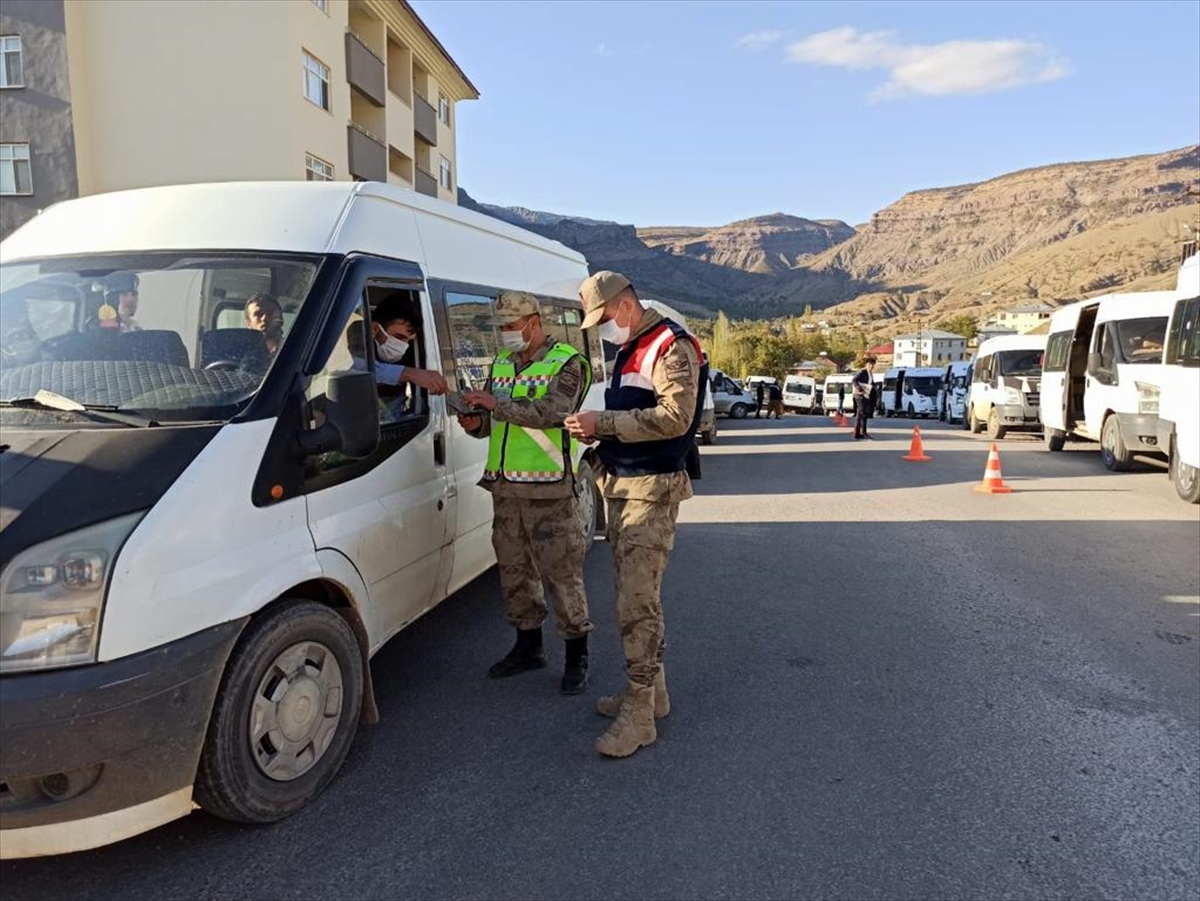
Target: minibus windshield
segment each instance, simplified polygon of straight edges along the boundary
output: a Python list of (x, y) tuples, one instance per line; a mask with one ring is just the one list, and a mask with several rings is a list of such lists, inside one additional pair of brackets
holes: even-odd
[(1000, 376), (1040, 376), (1042, 372), (1043, 351), (1035, 349), (1021, 350), (1002, 351), (997, 354)]
[(923, 376), (919, 377), (911, 377), (905, 379), (905, 385), (910, 386), (915, 393), (925, 396), (931, 397), (936, 396), (941, 381), (940, 377), (932, 376)]
[(104, 418), (84, 415), (87, 410), (139, 412), (156, 420), (194, 421), (230, 419), (255, 394), (283, 344), (315, 278), (320, 259), (294, 255), (218, 252), (165, 252), (20, 260), (0, 266), (0, 407), (20, 406), (37, 410), (47, 406), (38, 398), (50, 398), (57, 413), (46, 421), (62, 422), (62, 411), (74, 412), (94, 423)]

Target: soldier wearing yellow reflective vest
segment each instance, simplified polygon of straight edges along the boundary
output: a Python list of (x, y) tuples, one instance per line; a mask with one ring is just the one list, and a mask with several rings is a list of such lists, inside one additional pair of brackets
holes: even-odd
[(546, 666), (541, 627), (547, 615), (544, 584), (554, 596), (557, 631), (567, 646), (561, 692), (576, 695), (586, 688), (588, 672), (588, 633), (592, 631), (582, 573), (586, 549), (573, 461), (577, 458), (577, 444), (563, 429), (563, 419), (578, 410), (591, 382), (591, 367), (577, 349), (545, 336), (535, 297), (521, 292), (503, 292), (495, 302), (495, 319), (504, 346), (494, 360), (487, 390), (464, 394), (464, 403), (486, 412), (477, 416), (459, 416), (459, 422), (470, 435), (489, 439), (489, 453), (481, 486), (492, 492), (494, 508), (493, 539), (509, 623), (517, 630), (516, 642), (509, 654), (489, 669), (490, 678), (503, 678)]

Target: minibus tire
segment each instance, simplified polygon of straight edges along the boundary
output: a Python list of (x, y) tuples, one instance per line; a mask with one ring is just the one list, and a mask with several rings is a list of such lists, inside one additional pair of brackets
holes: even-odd
[(998, 411), (993, 407), (989, 414), (987, 422), (987, 433), (989, 438), (993, 440), (1001, 440), (1005, 438), (1008, 430), (1000, 422)]
[(1200, 504), (1200, 469), (1184, 463), (1179, 459), (1177, 446), (1172, 438), (1170, 469), (1174, 486), (1179, 497), (1184, 501), (1191, 504)]
[(970, 411), (969, 426), (970, 434), (978, 434), (983, 430), (984, 426), (976, 416), (973, 409)]
[(1119, 421), (1115, 414), (1110, 414), (1104, 421), (1101, 432), (1101, 453), (1104, 464), (1110, 471), (1119, 472), (1128, 471), (1132, 465), (1132, 457), (1124, 441), (1121, 432)]
[[(205, 811), (224, 819), (246, 823), (269, 823), (284, 819), (317, 797), (334, 778), (349, 752), (359, 720), (363, 700), (364, 680), (362, 653), (349, 623), (333, 609), (311, 600), (285, 599), (252, 619), (229, 658), (214, 705), (194, 787), (194, 798)], [(283, 782), (265, 774), (256, 760), (250, 733), (251, 718), (260, 686), (284, 653), (301, 643), (310, 643), (330, 652), (340, 674), (341, 694), (340, 714), (325, 750), (306, 771)]]
[(1046, 444), (1048, 450), (1052, 452), (1061, 452), (1065, 446), (1066, 437), (1065, 433), (1057, 429), (1045, 428), (1044, 433), (1044, 437)]
[(743, 404), (739, 403), (732, 406), (729, 411), (729, 416), (734, 419), (739, 420), (746, 418), (748, 411), (748, 407)]

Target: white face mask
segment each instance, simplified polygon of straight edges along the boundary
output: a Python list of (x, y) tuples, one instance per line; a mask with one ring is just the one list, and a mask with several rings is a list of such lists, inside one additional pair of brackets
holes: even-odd
[(500, 334), (501, 344), (505, 348), (518, 353), (526, 350), (530, 342), (523, 337), (523, 332), (517, 331), (502, 331)]
[(382, 344), (376, 344), (377, 356), (385, 362), (392, 363), (396, 363), (400, 361), (407, 352), (410, 346), (409, 342), (403, 340), (390, 335), (388, 335), (386, 341)]
[(622, 308), (618, 308), (617, 316), (610, 320), (599, 325), (598, 332), (601, 339), (617, 346), (623, 346), (629, 341), (631, 330), (630, 326), (620, 326), (616, 323)]

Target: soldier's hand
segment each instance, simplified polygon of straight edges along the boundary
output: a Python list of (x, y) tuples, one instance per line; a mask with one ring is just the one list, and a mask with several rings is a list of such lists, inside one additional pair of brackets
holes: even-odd
[(498, 403), (497, 399), (489, 392), (481, 391), (472, 391), (463, 395), (463, 400), (465, 404), (471, 407), (490, 411), (494, 410)]
[(482, 418), (479, 416), (470, 416), (459, 414), (457, 418), (459, 424), (466, 432), (473, 433), (479, 431), (482, 427)]
[(564, 425), (572, 436), (580, 440), (596, 437), (596, 431), (597, 413), (593, 411), (582, 411), (565, 419)]

